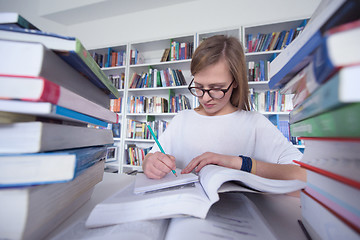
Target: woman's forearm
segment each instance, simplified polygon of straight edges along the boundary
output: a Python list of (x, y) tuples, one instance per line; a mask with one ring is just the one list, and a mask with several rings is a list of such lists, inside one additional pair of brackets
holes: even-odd
[(306, 170), (297, 165), (291, 164), (277, 164), (264, 162), (252, 159), (254, 160), (252, 161), (256, 161), (255, 166), (256, 166), (255, 173), (256, 175), (267, 178), (276, 179), (286, 180), (295, 179), (306, 181)]

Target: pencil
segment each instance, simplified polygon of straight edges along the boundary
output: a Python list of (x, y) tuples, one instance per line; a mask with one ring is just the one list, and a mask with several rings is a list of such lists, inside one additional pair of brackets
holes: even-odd
[[(147, 125), (148, 128), (155, 141), (158, 146), (160, 150), (163, 154), (166, 154), (157, 138), (150, 125)], [(177, 177), (176, 171), (172, 169), (171, 168), (172, 173)]]

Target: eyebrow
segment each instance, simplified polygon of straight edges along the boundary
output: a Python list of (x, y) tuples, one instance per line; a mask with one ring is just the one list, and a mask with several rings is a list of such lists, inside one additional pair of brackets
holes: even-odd
[[(222, 82), (220, 83), (215, 83), (209, 84), (209, 86), (207, 87), (212, 88), (220, 88), (225, 87), (227, 83)], [(200, 87), (201, 87), (205, 86), (199, 83), (194, 81), (194, 83)]]

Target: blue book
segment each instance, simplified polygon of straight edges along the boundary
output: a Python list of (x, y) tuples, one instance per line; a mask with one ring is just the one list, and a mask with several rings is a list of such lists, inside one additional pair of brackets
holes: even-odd
[(354, 66), (343, 68), (337, 73), (328, 81), (322, 85), (300, 104), (293, 109), (290, 113), (290, 123), (294, 123), (313, 116), (324, 112), (341, 106), (346, 104), (360, 102), (360, 95), (358, 90), (360, 89), (360, 83), (359, 79), (360, 73), (360, 65), (356, 65), (358, 66)]
[(95, 147), (90, 147), (65, 150), (42, 153), (24, 154), (0, 154), (0, 188), (16, 187), (20, 187), (34, 185), (67, 182), (72, 180), (89, 167), (102, 160), (105, 160), (107, 151), (107, 147), (103, 146), (99, 146)]
[(16, 101), (18, 100), (0, 100), (0, 111), (11, 113), (25, 114), (39, 117), (43, 117), (53, 119), (64, 120), (96, 125), (107, 128), (108, 123), (104, 121), (99, 119), (64, 107), (46, 102)]
[(80, 41), (80, 40), (74, 37), (69, 37), (37, 30), (29, 29), (14, 28), (10, 26), (0, 25), (0, 38), (5, 40), (18, 41), (37, 42), (41, 43), (47, 48), (52, 50), (59, 55), (62, 59), (79, 72), (86, 76), (92, 83), (107, 93), (113, 99), (119, 98), (119, 92), (100, 68), (91, 55), (85, 48)]
[(301, 34), (297, 37), (296, 41), (292, 42), (279, 56), (272, 61), (270, 69), (270, 80), (269, 85), (270, 89), (275, 89), (282, 88), (292, 77), (309, 63), (311, 59), (310, 56), (314, 50), (322, 44), (323, 38), (323, 34), (328, 30), (338, 25), (358, 19), (358, 14), (360, 10), (360, 2), (356, 0), (341, 0), (329, 3), (312, 21), (311, 20)]

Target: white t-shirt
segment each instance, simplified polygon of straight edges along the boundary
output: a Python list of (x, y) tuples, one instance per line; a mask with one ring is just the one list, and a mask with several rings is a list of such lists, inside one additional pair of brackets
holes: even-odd
[[(233, 156), (244, 155), (261, 161), (273, 163), (287, 164), (292, 163), (292, 160), (300, 160), (303, 154), (290, 143), (276, 127), (264, 116), (258, 112), (246, 111), (236, 111), (229, 114), (218, 116), (207, 116), (201, 115), (194, 110), (183, 110), (175, 116), (163, 134), (159, 137), (159, 141), (166, 153), (172, 155), (176, 158), (176, 166), (181, 169), (185, 168), (192, 159), (206, 152), (211, 152)], [(151, 151), (153, 153), (160, 150), (155, 143)]]

